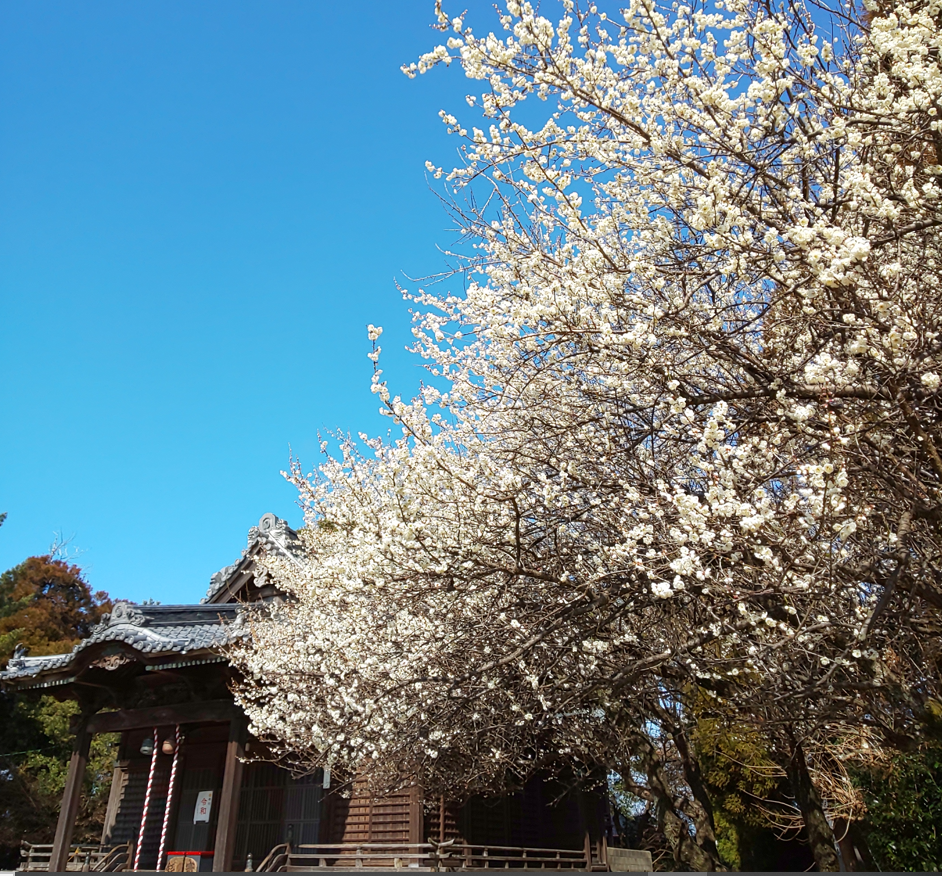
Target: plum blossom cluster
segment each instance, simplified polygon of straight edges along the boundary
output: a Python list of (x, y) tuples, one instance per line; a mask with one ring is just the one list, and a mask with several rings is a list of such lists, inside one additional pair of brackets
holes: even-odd
[[(629, 0), (621, 7), (563, 1), (554, 20), (524, 1), (506, 0), (496, 32), (483, 36), (437, 7), (444, 43), (403, 70), (411, 76), (454, 62), (481, 88), (467, 98), (469, 122), (443, 112), (447, 129), (461, 141), (461, 165), (439, 175), (474, 249), (466, 253), (461, 294), (414, 291), (416, 351), (427, 361), (433, 383), (411, 402), (391, 394), (377, 366), (373, 388), (401, 432), (395, 439), (348, 441), (315, 472), (290, 471), (308, 513), (303, 563), (270, 562), (290, 600), (253, 617), (253, 639), (232, 654), (246, 677), (238, 693), (258, 733), (309, 765), (332, 764), (369, 777), (378, 790), (410, 780), (458, 794), (492, 789), (552, 763), (622, 765), (648, 751), (655, 725), (669, 737), (690, 778), (696, 770), (682, 727), (692, 692), (712, 710), (760, 722), (790, 778), (821, 869), (835, 866), (833, 838), (804, 754), (865, 722), (883, 740), (913, 735), (939, 716), (939, 621), (942, 604), (942, 295), (942, 3), (868, 0), (864, 14), (802, 2)], [(689, 805), (676, 815), (697, 839), (688, 861), (700, 868), (717, 863), (708, 801), (689, 780)]]

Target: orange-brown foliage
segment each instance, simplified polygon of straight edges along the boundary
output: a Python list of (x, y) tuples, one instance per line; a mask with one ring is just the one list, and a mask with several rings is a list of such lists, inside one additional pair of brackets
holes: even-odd
[(5, 665), (17, 644), (24, 644), (34, 656), (69, 651), (111, 607), (106, 593), (93, 592), (83, 577), (80, 567), (49, 556), (30, 557), (29, 559), (0, 575), (0, 666)]

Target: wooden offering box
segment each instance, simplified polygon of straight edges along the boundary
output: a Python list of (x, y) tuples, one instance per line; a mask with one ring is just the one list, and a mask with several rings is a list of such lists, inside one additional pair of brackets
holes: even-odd
[(170, 851), (167, 855), (166, 872), (208, 872), (213, 870), (213, 852), (184, 851)]

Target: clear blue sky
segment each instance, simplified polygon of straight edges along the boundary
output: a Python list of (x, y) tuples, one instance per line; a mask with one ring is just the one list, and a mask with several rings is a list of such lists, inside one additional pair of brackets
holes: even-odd
[[(396, 277), (427, 275), (445, 266), (437, 247), (453, 243), (447, 216), (426, 183), (424, 161), (452, 164), (456, 142), (445, 136), (438, 109), (460, 110), (468, 83), (457, 69), (408, 80), (398, 68), (438, 42), (431, 0), (355, 3), (142, 0), (87, 2), (0, 3), (0, 510), (10, 514), (0, 533), (0, 570), (47, 549), (56, 531), (72, 538), (91, 584), (121, 598), (197, 601), (212, 572), (238, 558), (248, 528), (267, 510), (300, 525), (294, 490), (279, 477), (292, 449), (310, 464), (317, 460), (317, 430), (386, 431), (371, 392), (366, 323), (384, 324), (384, 367), (394, 389), (411, 395), (421, 378), (420, 366), (401, 350), (410, 341), (408, 312), (395, 287)], [(487, 11), (473, 19), (478, 31), (494, 25)]]

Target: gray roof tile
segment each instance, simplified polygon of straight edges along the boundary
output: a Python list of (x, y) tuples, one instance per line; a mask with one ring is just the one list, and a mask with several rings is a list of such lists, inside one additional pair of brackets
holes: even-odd
[(31, 657), (22, 655), (11, 658), (5, 670), (0, 673), (0, 681), (13, 681), (67, 668), (83, 650), (100, 643), (113, 642), (124, 643), (143, 653), (152, 654), (174, 653), (178, 654), (218, 648), (233, 640), (240, 632), (238, 604), (164, 606), (156, 605), (137, 605), (126, 602), (118, 602), (109, 616), (69, 653)]

